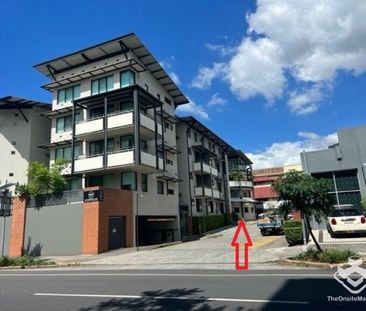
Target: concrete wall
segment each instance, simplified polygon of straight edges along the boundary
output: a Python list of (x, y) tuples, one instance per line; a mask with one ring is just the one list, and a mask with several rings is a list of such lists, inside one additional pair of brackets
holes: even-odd
[(82, 230), (82, 223), (83, 203), (74, 203), (76, 204), (49, 206), (38, 208), (27, 208), (26, 213), (25, 238), (24, 243), (24, 248), (27, 248), (30, 241), (29, 249), (32, 250), (39, 245), (41, 248), (41, 255), (66, 255), (81, 254)]
[[(3, 235), (2, 237), (3, 231), (3, 227), (5, 222), (5, 231), (4, 248), (4, 254), (5, 256), (9, 255), (9, 251), (10, 239), (11, 230), (12, 216), (5, 217), (5, 218), (2, 216), (0, 216), (0, 253), (2, 245), (1, 244), (3, 240)], [(1, 257), (1, 252), (0, 255)]]

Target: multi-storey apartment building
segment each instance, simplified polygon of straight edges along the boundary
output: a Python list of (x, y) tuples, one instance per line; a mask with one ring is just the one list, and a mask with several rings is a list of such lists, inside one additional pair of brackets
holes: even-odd
[(230, 198), (233, 211), (235, 213), (240, 217), (246, 220), (252, 220), (256, 218), (255, 202), (253, 192), (252, 163), (250, 159), (242, 152), (239, 150), (235, 150), (235, 152), (228, 153), (229, 184), (230, 192)]
[(178, 180), (175, 117), (175, 108), (179, 105), (187, 103), (187, 99), (136, 35), (132, 33), (37, 65), (34, 67), (53, 81), (43, 86), (52, 93), (52, 111), (43, 114), (52, 120), (50, 143), (42, 147), (50, 149), (50, 160), (51, 164), (58, 159), (70, 160), (70, 165), (64, 172), (71, 189), (99, 186), (110, 188), (130, 190), (134, 192), (134, 213), (138, 221), (133, 228), (138, 228), (139, 245), (176, 240), (180, 238), (178, 198)]
[(177, 126), (177, 147), (180, 152), (178, 156), (178, 166), (179, 178), (183, 181), (179, 183), (180, 206), (181, 206), (183, 228), (189, 225), (185, 223), (184, 210), (187, 216), (198, 216), (219, 214), (232, 212), (230, 195), (229, 178), (229, 164), (231, 160), (244, 158), (246, 163), (252, 163), (243, 153), (236, 150), (196, 119), (191, 117), (180, 117)]
[(12, 96), (0, 98), (0, 144), (1, 148), (0, 165), (0, 192), (6, 192), (10, 195), (14, 195), (15, 183), (23, 184), (28, 182), (27, 171), (28, 165), (30, 161), (36, 161), (44, 163), (48, 165), (49, 161), (49, 152), (36, 147), (39, 145), (48, 142), (50, 138), (50, 131), (51, 125), (50, 121), (39, 116), (40, 113), (51, 110), (51, 106), (45, 103)]

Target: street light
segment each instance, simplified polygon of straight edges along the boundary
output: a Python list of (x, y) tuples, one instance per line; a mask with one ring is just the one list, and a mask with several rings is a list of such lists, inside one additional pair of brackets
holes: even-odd
[(138, 252), (139, 250), (139, 226), (138, 228), (139, 219), (138, 221), (139, 215), (139, 202), (138, 204), (139, 197), (142, 198), (143, 198), (143, 194), (141, 193), (136, 192), (136, 234), (136, 247)]

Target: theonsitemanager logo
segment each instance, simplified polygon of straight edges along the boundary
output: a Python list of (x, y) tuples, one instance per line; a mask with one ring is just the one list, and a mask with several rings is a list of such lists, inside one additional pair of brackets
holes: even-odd
[(354, 258), (350, 257), (348, 261), (348, 267), (344, 268), (340, 267), (339, 266), (337, 271), (334, 275), (334, 278), (347, 289), (350, 293), (354, 294), (358, 294), (363, 291), (366, 287), (366, 268), (361, 267), (363, 262), (362, 258)]

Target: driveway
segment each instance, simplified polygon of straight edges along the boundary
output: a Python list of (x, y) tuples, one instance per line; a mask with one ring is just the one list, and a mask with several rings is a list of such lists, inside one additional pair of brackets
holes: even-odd
[[(110, 265), (122, 269), (228, 269), (230, 270), (235, 269), (234, 260), (234, 249), (230, 246), (236, 227), (232, 227), (212, 234), (208, 234), (199, 240), (151, 249), (136, 251), (131, 251), (124, 250), (112, 252), (95, 257), (88, 260), (83, 260), (82, 265), (102, 265), (104, 268)], [(286, 242), (284, 236), (268, 236), (262, 237), (254, 222), (249, 222), (247, 226), (253, 242), (249, 252), (249, 262), (250, 268), (268, 268), (268, 264), (274, 265), (276, 261), (282, 258), (294, 255), (301, 252), (301, 247), (288, 247)]]

